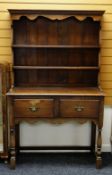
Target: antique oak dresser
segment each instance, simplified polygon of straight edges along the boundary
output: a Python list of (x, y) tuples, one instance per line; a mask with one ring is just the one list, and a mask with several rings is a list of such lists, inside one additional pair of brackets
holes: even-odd
[[(100, 22), (104, 11), (79, 11), (35, 10), (9, 10), (12, 22), (12, 40), (13, 62), (10, 68), (11, 76), (11, 88), (7, 94), (8, 102), (9, 128), (10, 130), (10, 165), (13, 170), (16, 164), (17, 138), (18, 135), (16, 126), (21, 122), (24, 121), (28, 122), (40, 120), (57, 121), (61, 120), (66, 121), (73, 120), (81, 122), (85, 122), (89, 121), (95, 126), (97, 126), (98, 130), (96, 145), (96, 167), (100, 168), (102, 164), (101, 147), (102, 142), (101, 135), (103, 120), (104, 99), (104, 95), (100, 87), (99, 75), (100, 67), (100, 29), (101, 27)], [(93, 139), (91, 143), (93, 149), (95, 149), (95, 134), (92, 133)]]

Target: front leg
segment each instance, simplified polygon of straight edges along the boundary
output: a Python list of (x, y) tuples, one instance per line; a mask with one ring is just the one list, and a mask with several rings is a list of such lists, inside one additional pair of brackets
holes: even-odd
[(99, 168), (97, 169), (101, 168), (102, 164), (102, 154), (101, 150), (102, 144), (102, 134), (103, 120), (104, 105), (104, 97), (102, 97), (100, 103), (99, 117), (97, 125), (98, 127), (97, 143), (96, 152), (96, 168)]
[(101, 129), (98, 125), (98, 131), (97, 142), (96, 155), (96, 168), (99, 169), (101, 168), (102, 164), (102, 154), (101, 150), (102, 142), (102, 133), (101, 135), (102, 131), (102, 127)]
[(10, 137), (9, 135), (10, 141), (10, 151), (9, 149), (10, 153), (10, 167), (11, 169), (15, 169), (16, 163), (16, 145), (15, 147), (16, 143), (15, 145), (16, 141), (15, 140), (16, 136), (14, 135), (16, 135), (15, 130), (15, 122), (14, 118), (13, 105), (14, 107), (13, 102), (13, 98), (12, 97), (8, 97), (8, 101), (9, 113), (9, 123)]
[(16, 165), (16, 161), (15, 150), (16, 149), (12, 148), (10, 150), (10, 167), (11, 169), (15, 169)]
[(10, 129), (10, 167), (11, 169), (15, 169), (16, 165), (16, 155), (15, 142), (15, 129), (13, 128), (14, 129)]

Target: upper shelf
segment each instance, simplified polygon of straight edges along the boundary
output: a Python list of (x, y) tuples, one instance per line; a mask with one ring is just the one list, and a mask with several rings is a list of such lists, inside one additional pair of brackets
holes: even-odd
[(58, 70), (99, 70), (99, 67), (97, 66), (13, 66), (14, 69), (44, 69), (42, 70), (47, 69), (51, 70), (49, 69), (53, 70), (51, 69), (55, 70), (53, 69)]
[(90, 49), (94, 48), (92, 49), (96, 48), (97, 49), (101, 47), (98, 45), (38, 45), (24, 44), (13, 44), (12, 47), (15, 48), (69, 48), (67, 49), (71, 48), (72, 50), (72, 48), (76, 49), (80, 48), (78, 49), (83, 48), (89, 48), (87, 49), (91, 48)]
[(74, 10), (18, 10), (14, 9), (16, 10), (9, 9), (9, 11), (11, 15), (12, 20), (18, 20), (22, 17), (20, 16), (26, 16), (28, 19), (33, 20), (40, 16), (43, 16), (49, 19), (54, 20), (60, 20), (65, 19), (71, 16), (73, 16), (77, 19), (81, 21), (87, 18), (87, 17), (91, 17), (94, 21), (99, 21), (101, 18), (104, 12), (105, 11), (90, 11), (84, 10), (82, 11), (78, 10), (72, 11)]

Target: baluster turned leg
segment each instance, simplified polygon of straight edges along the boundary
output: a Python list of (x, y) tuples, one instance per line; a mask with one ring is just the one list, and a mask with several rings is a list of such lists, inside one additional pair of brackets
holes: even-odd
[(96, 134), (96, 126), (92, 121), (91, 126), (91, 153), (95, 153), (95, 148)]
[(16, 163), (16, 156), (15, 143), (15, 129), (13, 128), (11, 129), (10, 130), (10, 139), (11, 137), (10, 142), (10, 167), (11, 169), (15, 169)]
[(11, 97), (8, 98), (9, 113), (9, 121), (10, 135), (10, 160), (9, 164), (10, 162), (10, 167), (11, 169), (15, 169), (16, 163), (16, 149), (15, 142), (16, 144), (15, 137), (15, 133), (16, 135), (15, 130), (15, 124), (14, 120), (13, 107), (13, 101)]
[(102, 139), (101, 133), (102, 131), (102, 127), (101, 129), (98, 125), (98, 131), (97, 142), (96, 155), (96, 167), (97, 169), (101, 168), (102, 164), (102, 155), (101, 151)]
[(10, 154), (11, 154), (10, 161), (10, 167), (11, 169), (15, 169), (16, 165), (16, 163), (15, 150), (12, 148), (11, 147)]

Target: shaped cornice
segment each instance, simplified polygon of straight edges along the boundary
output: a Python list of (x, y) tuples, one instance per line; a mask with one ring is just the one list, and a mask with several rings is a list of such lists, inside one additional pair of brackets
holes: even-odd
[(89, 17), (90, 17), (95, 21), (100, 21), (102, 16), (104, 12), (105, 11), (67, 11), (67, 10), (65, 11), (61, 10), (63, 11), (51, 10), (9, 10), (9, 11), (11, 15), (11, 19), (14, 20), (18, 20), (23, 16), (24, 16), (30, 20), (34, 20), (38, 18), (40, 16), (42, 16), (51, 20), (63, 20), (70, 17), (73, 17), (80, 21), (82, 21)]

